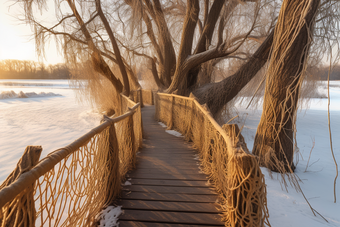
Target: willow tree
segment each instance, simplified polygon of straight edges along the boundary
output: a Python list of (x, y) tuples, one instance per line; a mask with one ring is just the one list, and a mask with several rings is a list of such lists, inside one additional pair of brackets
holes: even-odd
[[(227, 103), (238, 94), (270, 59), (268, 67), (263, 116), (257, 132), (253, 153), (260, 156), (263, 163), (273, 169), (268, 163), (276, 158), (284, 163), (282, 168), (286, 170), (292, 168), (293, 135), (297, 102), (312, 38), (314, 33), (316, 39), (321, 39), (329, 32), (331, 39), (338, 36), (328, 30), (329, 26), (321, 25), (330, 18), (326, 13), (334, 13), (334, 5), (340, 5), (336, 0), (322, 0), (320, 7), (317, 0), (195, 0), (118, 0), (114, 1), (100, 0), (50, 0), (56, 4), (56, 24), (48, 26), (39, 21), (33, 9), (35, 4), (41, 11), (46, 10), (44, 0), (15, 0), (24, 3), (26, 19), (34, 28), (38, 50), (42, 50), (48, 38), (56, 38), (61, 46), (66, 60), (78, 66), (80, 61), (84, 67), (89, 67), (88, 61), (94, 70), (108, 79), (118, 93), (124, 92), (129, 95), (131, 83), (134, 90), (139, 87), (133, 68), (141, 59), (148, 64), (159, 91), (184, 95), (194, 94), (200, 103), (207, 105), (213, 115), (217, 116)], [(224, 64), (224, 59), (238, 59), (243, 62), (234, 74), (218, 82), (211, 76), (214, 69)], [(282, 3), (281, 11), (278, 19), (276, 8)], [(313, 30), (315, 20), (320, 26)], [(116, 72), (114, 68), (119, 68), (119, 76)]]
[[(161, 91), (183, 95), (189, 95), (192, 91), (202, 103), (207, 103), (213, 114), (218, 113), (228, 101), (235, 97), (242, 88), (252, 79), (267, 60), (272, 38), (270, 32), (275, 18), (267, 18), (267, 24), (260, 18), (268, 16), (275, 4), (270, 0), (228, 0), (200, 1), (196, 0), (180, 1), (139, 0), (141, 1), (124, 0), (117, 3), (116, 11), (125, 25), (125, 35), (132, 34), (137, 38), (122, 47), (133, 56), (144, 57), (148, 60), (154, 80)], [(236, 58), (244, 60), (248, 63), (241, 72), (234, 76), (235, 80), (229, 78), (218, 84), (214, 80), (211, 76), (214, 68), (225, 59)], [(258, 51), (254, 51), (248, 56), (241, 50), (254, 43), (258, 46), (262, 44)], [(268, 35), (268, 39), (263, 42)]]
[(303, 79), (310, 47), (313, 37), (313, 33), (317, 10), (320, 4), (320, 0), (309, 0), (289, 1), (287, 0), (283, 2), (274, 34), (274, 37), (267, 75), (262, 116), (256, 134), (254, 144), (253, 153), (259, 156), (262, 163), (270, 169), (282, 172), (290, 171), (294, 170), (293, 162), (294, 146), (294, 129), (299, 92)]
[[(56, 38), (62, 49), (67, 62), (75, 66), (82, 62), (91, 62), (94, 70), (108, 79), (118, 93), (123, 92), (128, 95), (130, 90), (130, 82), (134, 90), (139, 86), (133, 71), (133, 64), (140, 58), (147, 59), (159, 90), (182, 95), (187, 95), (199, 88), (214, 81), (211, 77), (211, 72), (207, 68), (214, 68), (222, 59), (231, 58), (248, 59), (241, 49), (246, 49), (251, 42), (259, 43), (268, 35), (273, 23), (262, 23), (261, 18), (269, 13), (273, 0), (207, 0), (203, 1), (193, 0), (182, 1), (138, 0), (119, 0), (112, 2), (104, 0), (50, 0), (56, 5), (55, 16), (56, 23), (52, 25), (42, 22), (34, 11), (35, 6), (41, 11), (51, 12), (46, 6), (47, 1), (33, 0), (15, 0), (24, 3), (26, 20), (34, 26), (35, 35), (38, 51), (42, 51), (49, 38)], [(218, 102), (219, 110), (256, 74), (256, 70), (244, 67), (243, 74), (247, 76), (235, 92), (235, 85), (226, 81), (222, 90), (233, 90), (233, 92), (223, 92), (222, 97), (223, 102)], [(201, 102), (211, 92), (203, 88), (197, 95)], [(252, 65), (261, 65), (264, 60), (259, 64), (258, 59), (255, 55), (249, 58)], [(116, 75), (112, 67), (119, 67), (120, 75)], [(264, 43), (266, 51), (271, 45), (270, 40)], [(264, 56), (260, 51), (259, 55)]]
[[(101, 0), (88, 1), (60, 0), (53, 0), (49, 2), (36, 0), (16, 0), (17, 3), (22, 3), (25, 13), (25, 21), (31, 24), (34, 29), (36, 45), (38, 54), (42, 55), (44, 53), (47, 41), (52, 38), (55, 38), (60, 46), (66, 62), (76, 67), (80, 62), (90, 62), (94, 71), (108, 79), (118, 93), (123, 93), (129, 97), (130, 91), (130, 83), (132, 83), (134, 90), (140, 86), (133, 72), (132, 67), (120, 52), (120, 48), (118, 44), (108, 16), (109, 12), (103, 10), (103, 4)], [(50, 21), (43, 20), (38, 12), (42, 12), (46, 11), (51, 16), (51, 11), (49, 7), (54, 3), (55, 7), (55, 14), (53, 18), (49, 18)], [(119, 75), (117, 75), (113, 69), (114, 67), (119, 68)], [(58, 21), (51, 26), (52, 21)]]

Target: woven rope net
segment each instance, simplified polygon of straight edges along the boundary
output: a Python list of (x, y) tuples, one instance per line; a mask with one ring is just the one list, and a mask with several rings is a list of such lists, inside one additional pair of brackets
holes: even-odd
[(156, 95), (156, 115), (157, 119), (167, 124), (167, 126), (181, 132), (188, 140), (192, 141), (199, 153), (202, 169), (209, 177), (209, 181), (215, 188), (220, 195), (219, 203), (223, 212), (223, 218), (227, 226), (270, 226), (268, 219), (269, 215), (267, 207), (266, 194), (266, 188), (263, 175), (259, 167), (258, 161), (254, 156), (249, 153), (243, 138), (238, 129), (237, 125), (226, 125), (221, 128), (210, 115), (211, 114), (193, 98), (182, 97), (174, 95), (162, 94)]
[[(92, 226), (98, 221), (96, 216), (101, 210), (115, 199), (120, 192), (121, 183), (127, 171), (135, 166), (136, 153), (142, 142), (141, 112), (139, 107), (122, 119), (117, 122), (107, 117), (105, 122), (66, 147), (53, 152), (19, 177), (14, 180), (12, 184), (1, 185), (0, 198), (0, 223), (2, 227), (11, 226)], [(121, 109), (125, 112), (136, 104), (127, 98), (123, 96), (121, 100)], [(31, 181), (32, 185), (26, 185), (23, 181)], [(14, 198), (4, 203), (10, 197)]]

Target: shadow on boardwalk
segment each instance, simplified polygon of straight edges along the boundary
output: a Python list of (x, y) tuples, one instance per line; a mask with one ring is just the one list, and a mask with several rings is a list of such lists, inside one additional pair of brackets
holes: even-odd
[(137, 157), (137, 168), (128, 174), (132, 185), (124, 187), (121, 200), (119, 202), (124, 212), (119, 218), (120, 226), (148, 226), (152, 227), (159, 226), (169, 227), (176, 226), (224, 226), (216, 206), (217, 194), (207, 185), (207, 176), (199, 172), (197, 160), (195, 160), (195, 150), (191, 148), (190, 144), (186, 142), (181, 138), (166, 133), (164, 128), (155, 121), (154, 116), (155, 110), (154, 106), (146, 106), (142, 111), (145, 140), (143, 147)]

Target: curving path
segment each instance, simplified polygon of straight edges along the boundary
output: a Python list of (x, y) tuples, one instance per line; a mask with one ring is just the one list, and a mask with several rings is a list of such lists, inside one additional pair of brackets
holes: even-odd
[(166, 133), (164, 128), (154, 120), (154, 114), (155, 110), (154, 106), (145, 106), (142, 110), (144, 133), (145, 138), (143, 147), (137, 157), (137, 168), (129, 173), (128, 176), (132, 185), (128, 186), (124, 186), (122, 196), (119, 202), (124, 212), (119, 218), (120, 227), (130, 226), (139, 227), (156, 227), (160, 226), (164, 227), (195, 226), (224, 226), (216, 206), (215, 202), (218, 198), (213, 189), (209, 188), (206, 175), (199, 171), (197, 160), (195, 160), (195, 151), (184, 139)]

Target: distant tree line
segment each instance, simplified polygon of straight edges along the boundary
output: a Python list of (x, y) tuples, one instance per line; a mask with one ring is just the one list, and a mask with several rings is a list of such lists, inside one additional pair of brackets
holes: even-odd
[(66, 65), (61, 63), (53, 65), (46, 66), (45, 63), (26, 60), (18, 60), (9, 59), (0, 61), (0, 79), (69, 79), (71, 75), (69, 69)]
[[(317, 79), (322, 80), (327, 80), (328, 78), (329, 67), (325, 66), (323, 66), (319, 68), (316, 74), (317, 75)], [(335, 65), (333, 69), (331, 70), (330, 79), (331, 80), (340, 80), (340, 65)]]

